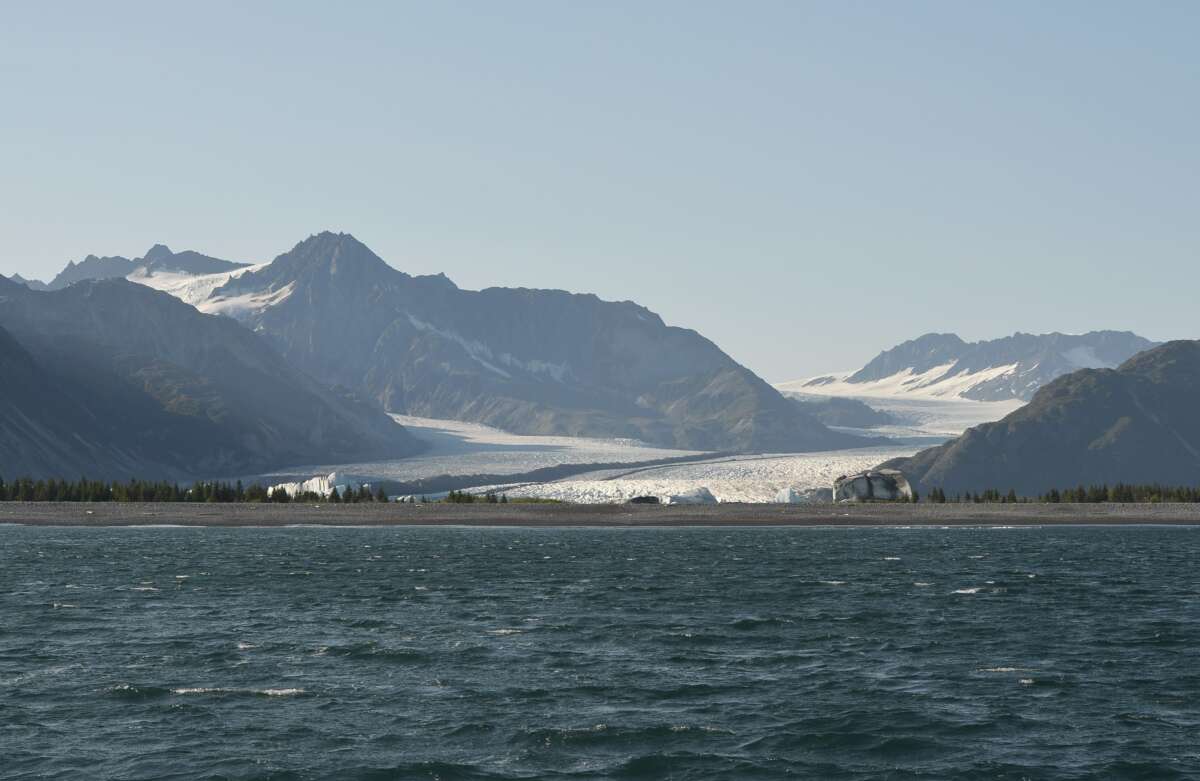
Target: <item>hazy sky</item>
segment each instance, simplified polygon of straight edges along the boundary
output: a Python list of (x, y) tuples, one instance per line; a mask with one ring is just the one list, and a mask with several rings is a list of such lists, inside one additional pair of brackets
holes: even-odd
[(397, 268), (413, 273), (445, 272), (462, 287), (510, 285), (562, 288), (644, 303), (673, 324), (695, 328), (770, 381), (854, 367), (902, 339), (937, 329), (977, 340), (1023, 331), (1131, 329), (1153, 338), (1200, 337), (1200, 272), (1200, 2), (780, 2), (472, 3), (6, 3), (0, 30), (0, 272), (45, 278), (86, 253), (140, 255), (156, 241), (234, 259), (267, 260), (322, 228), (352, 232)]

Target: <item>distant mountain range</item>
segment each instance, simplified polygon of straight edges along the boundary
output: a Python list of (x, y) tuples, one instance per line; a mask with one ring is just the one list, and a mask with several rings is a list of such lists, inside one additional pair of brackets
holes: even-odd
[(391, 267), (351, 235), (326, 232), (306, 239), (270, 263), (252, 266), (156, 246), (139, 259), (94, 257), (70, 265), (46, 287), (60, 289), (84, 278), (120, 277), (168, 293), (208, 314), (226, 315), (236, 320), (322, 387), (345, 387), (393, 412), (484, 423), (515, 433), (631, 438), (658, 445), (712, 451), (809, 451), (862, 446), (876, 441), (830, 430), (807, 409), (786, 398), (695, 331), (666, 325), (654, 312), (631, 302), (605, 302), (596, 297), (551, 290), (493, 288), (480, 291), (461, 290), (443, 275), (411, 276)]
[(1113, 368), (1134, 355), (1152, 347), (1155, 343), (1129, 332), (1096, 331), (1080, 335), (1054, 333), (1037, 335), (1020, 333), (999, 339), (969, 343), (953, 334), (927, 334), (883, 352), (856, 372), (831, 375), (780, 385), (785, 390), (836, 396), (903, 396), (984, 401), (1030, 400), (1043, 385), (1063, 375), (1082, 368)]
[(37, 292), (0, 277), (0, 473), (8, 478), (19, 476), (124, 479), (132, 477), (186, 479), (256, 473), (286, 465), (399, 457), (420, 451), (422, 445), (375, 406), (327, 389), (288, 364), (267, 342), (231, 320), (207, 316), (165, 294), (123, 280), (85, 281), (54, 292)]
[(33, 280), (27, 280), (15, 274), (10, 279), (34, 290), (59, 290), (81, 281), (122, 278), (134, 275), (147, 277), (159, 274), (186, 275), (199, 275), (233, 271), (247, 264), (213, 258), (191, 251), (175, 253), (163, 244), (156, 244), (140, 258), (131, 259), (120, 256), (99, 257), (95, 255), (89, 255), (78, 263), (72, 261), (49, 283)]
[(665, 325), (654, 312), (631, 302), (605, 302), (596, 297), (551, 290), (492, 288), (480, 291), (461, 290), (443, 275), (414, 277), (394, 269), (349, 234), (322, 233), (306, 240), (265, 266), (231, 274), (204, 296), (190, 292), (199, 310), (229, 314), (272, 342), (287, 359), (322, 382), (358, 389), (394, 412), (483, 423), (516, 433), (635, 438), (650, 443), (697, 450), (786, 451), (830, 449), (865, 444), (865, 440), (833, 432), (694, 331)]
[(1193, 486), (1200, 482), (1200, 405), (1196, 404), (1200, 381), (1200, 341), (1173, 341), (1139, 354), (1115, 369), (1085, 369), (1060, 377), (1039, 390), (1030, 403), (1001, 420), (971, 429), (954, 441), (884, 465), (899, 469), (924, 490), (938, 486), (950, 493), (1011, 488), (1024, 495), (1037, 495), (1050, 489), (1105, 483), (1156, 483)]

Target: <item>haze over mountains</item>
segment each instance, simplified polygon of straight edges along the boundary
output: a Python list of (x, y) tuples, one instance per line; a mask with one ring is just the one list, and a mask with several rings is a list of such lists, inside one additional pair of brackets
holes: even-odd
[[(858, 447), (878, 441), (832, 429), (902, 430), (904, 414), (929, 414), (928, 405), (998, 410), (992, 421), (1030, 398), (1034, 401), (996, 423), (979, 426), (947, 445), (895, 462), (921, 486), (971, 491), (991, 487), (1034, 493), (1076, 482), (1155, 479), (1194, 482), (1200, 433), (1186, 393), (1200, 378), (1195, 342), (1155, 344), (1128, 332), (1029, 334), (969, 344), (953, 334), (928, 334), (885, 351), (856, 372), (782, 385), (788, 399), (693, 330), (669, 326), (644, 306), (553, 290), (511, 289), (462, 290), (443, 275), (412, 276), (391, 267), (351, 235), (326, 232), (310, 237), (267, 264), (247, 265), (155, 245), (142, 258), (95, 257), (71, 264), (49, 284), (0, 279), (0, 368), (9, 381), (0, 386), (0, 474), (205, 477), (250, 474), (287, 466), (401, 458), (422, 446), (383, 412), (476, 422), (517, 433), (634, 439), (689, 451), (798, 452)], [(883, 399), (910, 399), (908, 406), (879, 404)]]
[(1083, 334), (1015, 334), (1003, 338), (977, 342), (965, 342), (954, 334), (927, 334), (884, 351), (856, 372), (845, 374), (831, 374), (779, 386), (792, 390), (826, 395), (867, 396), (908, 395), (929, 398), (958, 398), (976, 401), (1030, 400), (1040, 387), (1058, 377), (1078, 369), (1114, 368), (1138, 353), (1155, 346), (1154, 342), (1127, 331), (1093, 331)]
[(208, 274), (231, 271), (248, 265), (214, 258), (192, 251), (175, 253), (163, 244), (156, 244), (141, 258), (131, 259), (120, 256), (99, 257), (95, 255), (89, 255), (78, 263), (72, 261), (49, 283), (24, 279), (15, 274), (11, 279), (35, 290), (58, 290), (80, 281), (120, 278), (136, 275), (147, 276), (159, 273), (194, 275)]
[(694, 450), (820, 450), (864, 444), (864, 440), (830, 430), (693, 330), (667, 326), (656, 314), (631, 302), (605, 302), (596, 297), (551, 290), (492, 288), (480, 291), (461, 290), (443, 275), (415, 277), (394, 269), (349, 234), (322, 233), (306, 240), (268, 264), (192, 281), (186, 290), (173, 283), (166, 288), (193, 302), (201, 311), (228, 314), (269, 340), (288, 360), (323, 383), (357, 389), (394, 412), (483, 423), (516, 433), (632, 438), (655, 444)]
[[(139, 259), (94, 256), (68, 266), (49, 284), (4, 282), (0, 311), (8, 360), (26, 369), (25, 391), (7, 386), (18, 416), (6, 422), (9, 441), (27, 443), (0, 462), (0, 472), (138, 476), (243, 474), (282, 466), (400, 457), (418, 447), (382, 410), (484, 423), (517, 433), (630, 438), (689, 450), (814, 451), (869, 444), (869, 440), (833, 431), (692, 330), (670, 327), (643, 306), (550, 290), (509, 289), (461, 290), (443, 275), (416, 277), (397, 271), (348, 234), (321, 233), (267, 264), (250, 266), (157, 245)], [(336, 387), (378, 406), (374, 410), (330, 390)], [(41, 405), (31, 388), (54, 388)]]
[(1192, 486), (1200, 479), (1200, 405), (1196, 404), (1200, 380), (1200, 341), (1172, 341), (1135, 356), (1116, 369), (1086, 369), (1059, 378), (1039, 390), (1029, 404), (998, 421), (971, 429), (954, 441), (887, 464), (902, 471), (925, 490), (939, 486), (949, 493), (1011, 488), (1023, 495), (1036, 496), (1050, 489), (1107, 483), (1155, 483)]
[(0, 278), (0, 452), (0, 473), (7, 476), (182, 479), (250, 474), (277, 466), (336, 458), (352, 460), (403, 456), (419, 451), (422, 446), (378, 408), (325, 388), (288, 364), (267, 342), (228, 319), (207, 316), (167, 295), (123, 280), (85, 281), (57, 291), (37, 292)]

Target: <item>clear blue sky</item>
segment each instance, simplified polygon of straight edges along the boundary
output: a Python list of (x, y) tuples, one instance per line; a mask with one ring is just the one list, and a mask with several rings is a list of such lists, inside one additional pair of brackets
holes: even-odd
[(673, 324), (696, 328), (769, 380), (858, 366), (886, 346), (930, 330), (954, 331), (971, 340), (1021, 331), (1131, 329), (1153, 338), (1197, 337), (1200, 225), (1200, 3), (1192, 2), (725, 2), (495, 3), (8, 3), (0, 30), (0, 225), (5, 239), (0, 271), (45, 278), (86, 253), (138, 255), (157, 241), (233, 259), (266, 260), (319, 229), (349, 230), (396, 267), (414, 273), (445, 272), (462, 287), (512, 285), (562, 288), (644, 303)]

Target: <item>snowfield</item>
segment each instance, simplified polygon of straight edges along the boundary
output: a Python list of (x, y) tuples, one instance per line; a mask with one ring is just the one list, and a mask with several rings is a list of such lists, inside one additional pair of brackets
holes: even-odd
[(973, 372), (962, 370), (950, 376), (945, 376), (956, 364), (952, 362), (916, 374), (911, 368), (880, 380), (852, 383), (847, 380), (854, 372), (847, 372), (824, 375), (819, 377), (781, 383), (774, 386), (782, 392), (800, 392), (818, 395), (880, 399), (903, 397), (943, 400), (971, 401), (962, 398), (962, 394), (981, 384), (1016, 373), (1018, 364), (999, 366)]
[(941, 399), (894, 397), (858, 397), (862, 401), (876, 409), (893, 415), (899, 423), (866, 429), (845, 429), (851, 433), (896, 438), (924, 440), (926, 445), (933, 444), (958, 436), (971, 427), (1001, 419), (1026, 403), (1018, 399), (999, 401), (975, 401), (955, 398)]
[(511, 498), (532, 497), (579, 503), (621, 503), (638, 496), (656, 496), (662, 499), (706, 488), (721, 502), (772, 503), (783, 489), (831, 488), (836, 477), (870, 468), (890, 459), (915, 453), (915, 447), (873, 447), (852, 450), (797, 454), (740, 456), (628, 471), (610, 470), (585, 474), (559, 481), (529, 485), (496, 487)]
[[(784, 395), (801, 397), (830, 396), (856, 399), (877, 410), (891, 414), (899, 421), (895, 424), (864, 429), (843, 429), (851, 433), (896, 438), (925, 440), (925, 444), (932, 444), (960, 435), (968, 428), (1001, 419), (1026, 404), (1018, 399), (995, 401), (979, 401), (958, 397), (956, 388), (950, 395), (941, 393), (945, 388), (939, 383), (937, 393), (914, 386), (905, 386), (905, 379), (917, 378), (918, 383), (936, 375), (940, 368), (921, 375), (902, 374), (873, 383), (850, 383), (843, 381), (850, 373), (825, 376), (833, 379), (825, 384), (806, 386), (807, 380), (782, 383), (775, 386)], [(996, 377), (997, 371), (969, 375), (975, 379)]]

